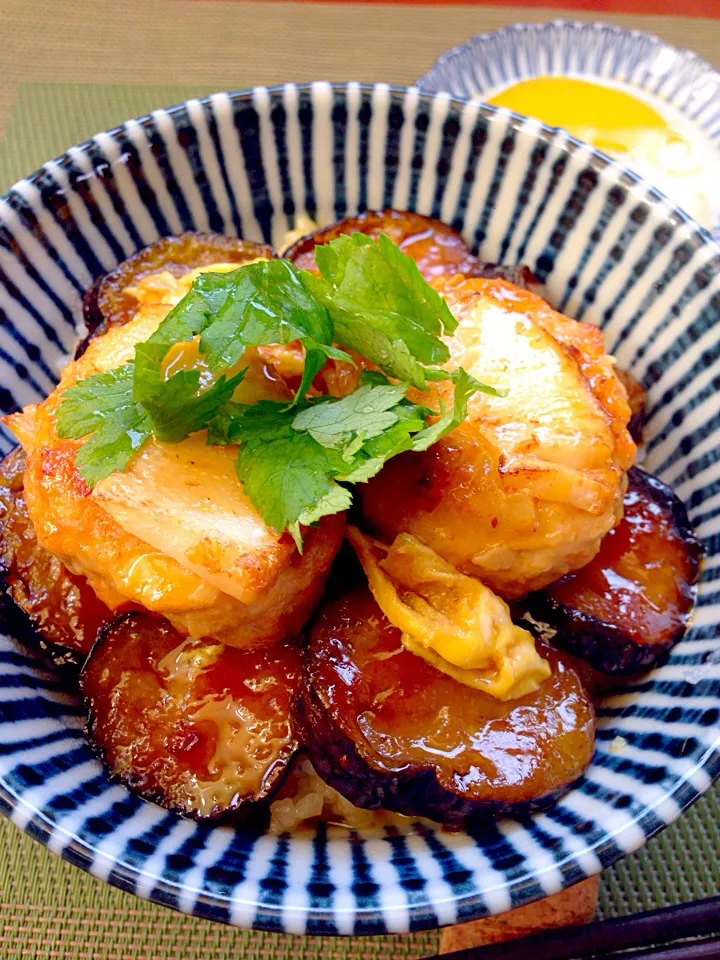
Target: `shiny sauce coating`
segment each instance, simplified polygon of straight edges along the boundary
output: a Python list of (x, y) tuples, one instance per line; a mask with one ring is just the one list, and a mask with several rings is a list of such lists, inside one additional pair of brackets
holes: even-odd
[(286, 642), (265, 651), (241, 651), (220, 644), (183, 638), (164, 620), (144, 615), (135, 615), (120, 619), (108, 629), (94, 649), (81, 674), (81, 687), (89, 709), (88, 736), (114, 776), (144, 797), (193, 817), (219, 817), (267, 796), (278, 783), (297, 746), (288, 714), (300, 677), (300, 650)]
[(637, 645), (670, 643), (684, 627), (694, 600), (694, 583), (698, 574), (699, 552), (694, 543), (688, 543), (688, 533), (676, 519), (675, 512), (662, 484), (634, 469), (630, 477), (630, 485), (624, 497), (624, 516), (618, 525), (606, 535), (595, 558), (580, 570), (566, 576), (548, 589), (547, 594), (552, 600), (598, 621), (619, 626)]
[(577, 674), (555, 650), (543, 645), (540, 653), (550, 661), (552, 674), (536, 693), (504, 703), (461, 684), (403, 648), (399, 630), (390, 624), (365, 590), (349, 594), (324, 609), (314, 627), (309, 649), (308, 670), (316, 696), (323, 702), (330, 725), (343, 731), (374, 775), (406, 775), (431, 769), (442, 788), (473, 803), (495, 805), (531, 802), (551, 794), (573, 781), (592, 758), (594, 739), (594, 709)]
[(9, 596), (31, 620), (34, 628), (42, 638), (52, 644), (82, 653), (89, 652), (101, 624), (111, 621), (113, 615), (106, 605), (98, 599), (84, 577), (71, 574), (60, 560), (38, 543), (33, 524), (29, 517), (23, 489), (25, 458), (22, 448), (16, 448), (0, 462), (0, 570)]
[(385, 234), (408, 256), (415, 261), (425, 278), (447, 274), (460, 274), (475, 275), (480, 268), (480, 262), (470, 252), (462, 237), (451, 227), (437, 220), (414, 213), (394, 210), (368, 211), (356, 217), (349, 217), (297, 241), (284, 255), (300, 268), (317, 271), (314, 251), (316, 246), (327, 243), (340, 236), (359, 232), (372, 237)]
[(137, 300), (129, 289), (144, 278), (166, 270), (177, 278), (194, 269), (216, 263), (237, 263), (238, 267), (259, 258), (271, 258), (276, 256), (270, 247), (237, 238), (216, 234), (204, 234), (188, 232), (177, 236), (163, 237), (126, 260), (111, 272), (100, 277), (83, 298), (83, 314), (91, 334), (101, 325), (105, 328), (124, 325), (135, 316), (138, 308)]

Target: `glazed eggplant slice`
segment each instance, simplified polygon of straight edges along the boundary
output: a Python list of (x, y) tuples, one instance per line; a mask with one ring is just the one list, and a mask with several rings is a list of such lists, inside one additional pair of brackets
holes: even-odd
[(102, 631), (81, 674), (81, 687), (88, 709), (88, 738), (114, 778), (138, 794), (166, 808), (196, 819), (248, 815), (278, 787), (297, 746), (290, 718), (290, 708), (300, 680), (301, 654), (297, 647), (285, 642), (265, 651), (242, 651), (216, 643), (184, 638), (166, 621), (143, 613), (122, 617)]
[(16, 448), (0, 462), (0, 574), (8, 596), (29, 621), (32, 630), (24, 629), (22, 618), (13, 617), (24, 634), (40, 640), (43, 649), (57, 665), (81, 663), (93, 643), (101, 625), (111, 620), (114, 615), (96, 596), (83, 577), (72, 575), (58, 559), (39, 545), (28, 513), (23, 490), (25, 458), (22, 448)]
[(683, 504), (664, 483), (637, 468), (631, 468), (624, 503), (624, 518), (603, 540), (598, 554), (590, 563), (528, 599), (528, 605), (533, 616), (556, 631), (553, 641), (573, 654), (584, 658), (596, 669), (609, 674), (631, 674), (661, 663), (683, 635), (693, 604), (702, 548), (694, 535)]
[(504, 266), (484, 263), (472, 254), (459, 233), (441, 221), (415, 213), (387, 209), (380, 211), (367, 211), (357, 216), (345, 218), (330, 226), (319, 229), (296, 241), (283, 255), (301, 268), (316, 271), (314, 247), (330, 242), (340, 236), (359, 232), (375, 238), (384, 232), (408, 256), (414, 259), (426, 280), (439, 275), (460, 274), (476, 277), (501, 277), (521, 286), (540, 283), (527, 267)]
[(518, 287), (529, 291), (541, 296), (545, 296), (545, 286), (526, 264), (515, 265), (487, 263), (479, 260), (478, 265), (472, 276), (487, 279), (500, 279), (508, 281)]
[(229, 236), (189, 232), (175, 236), (165, 237), (144, 248), (120, 264), (111, 272), (99, 277), (83, 298), (83, 315), (89, 335), (77, 346), (76, 357), (82, 355), (90, 337), (111, 327), (124, 325), (134, 316), (138, 308), (137, 300), (126, 291), (144, 277), (167, 270), (176, 278), (196, 268), (217, 263), (235, 263), (241, 265), (259, 258), (275, 258), (275, 253), (269, 246)]
[(315, 623), (305, 661), (296, 716), (314, 767), (324, 780), (359, 807), (384, 808), (412, 816), (424, 816), (454, 825), (485, 813), (500, 813), (541, 804), (565, 790), (584, 770), (594, 753), (594, 708), (575, 670), (566, 664), (563, 655), (542, 644), (538, 649), (549, 661), (553, 672), (536, 693), (503, 703), (458, 682), (403, 648), (400, 631), (388, 622), (368, 591), (360, 588), (327, 605)]

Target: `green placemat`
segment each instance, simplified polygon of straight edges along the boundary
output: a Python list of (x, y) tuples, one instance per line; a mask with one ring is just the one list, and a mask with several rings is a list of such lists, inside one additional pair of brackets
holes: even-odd
[[(101, 956), (107, 960), (155, 960), (184, 957), (206, 960), (326, 958), (341, 960), (409, 960), (433, 953), (437, 948), (438, 932), (379, 938), (296, 938), (273, 934), (249, 933), (182, 916), (109, 887), (50, 854), (5, 821), (0, 821), (0, 958), (68, 958), (84, 960)], [(21, 83), (0, 144), (0, 190), (72, 144), (125, 119), (194, 96), (203, 96), (214, 88), (177, 85), (132, 85), (57, 83)], [(643, 848), (604, 873), (599, 912), (602, 918), (720, 893), (720, 788), (715, 788), (679, 821)]]
[(0, 140), (0, 192), (4, 191), (14, 182), (36, 169), (45, 161), (58, 155), (70, 146), (82, 142), (98, 132), (118, 125), (127, 119), (145, 114), (156, 108), (169, 106), (192, 97), (200, 97), (216, 92), (216, 88), (193, 85), (138, 85), (59, 83), (23, 83), (18, 88), (14, 106), (5, 126), (4, 136)]
[[(0, 820), (0, 957), (17, 960), (29, 957), (81, 960), (102, 956), (106, 960), (162, 960), (180, 958), (203, 960), (299, 960), (414, 960), (437, 951), (438, 931), (402, 936), (363, 938), (299, 938), (275, 934), (239, 931), (206, 921), (180, 915), (117, 890), (89, 876), (51, 854), (4, 820)], [(603, 918), (709, 896), (720, 893), (720, 791), (716, 789), (702, 799), (677, 822), (641, 850), (603, 873), (599, 914)]]

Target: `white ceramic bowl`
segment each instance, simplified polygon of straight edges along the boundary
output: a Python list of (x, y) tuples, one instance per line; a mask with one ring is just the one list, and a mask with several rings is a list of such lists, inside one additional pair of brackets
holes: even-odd
[(72, 149), (15, 186), (0, 201), (0, 402), (3, 412), (45, 396), (77, 340), (81, 295), (95, 277), (163, 234), (189, 229), (224, 231), (277, 242), (301, 212), (326, 222), (366, 207), (394, 206), (431, 214), (455, 225), (487, 261), (525, 262), (545, 281), (551, 301), (570, 314), (599, 322), (620, 362), (649, 389), (648, 464), (682, 496), (708, 549), (693, 626), (667, 664), (600, 703), (597, 754), (585, 777), (550, 809), (536, 815), (490, 822), (474, 834), (452, 833), (423, 824), (361, 833), (321, 827), (314, 833), (280, 837), (186, 821), (111, 784), (83, 738), (83, 707), (54, 673), (7, 629), (0, 637), (0, 807), (21, 829), (97, 877), (179, 910), (248, 927), (329, 934), (382, 933), (469, 920), (550, 894), (602, 869), (670, 823), (720, 775), (720, 660), (718, 650), (720, 535), (720, 252), (711, 239), (644, 182), (562, 133), (483, 106), (386, 86), (316, 84), (218, 95), (134, 120)]

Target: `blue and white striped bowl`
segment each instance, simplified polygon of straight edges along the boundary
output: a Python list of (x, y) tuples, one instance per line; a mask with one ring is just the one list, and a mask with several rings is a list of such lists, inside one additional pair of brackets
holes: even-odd
[[(571, 75), (627, 84), (661, 101), (702, 130), (709, 144), (715, 147), (720, 165), (720, 73), (693, 52), (675, 48), (654, 35), (601, 22), (586, 23), (564, 19), (556, 19), (542, 24), (520, 23), (478, 35), (441, 55), (426, 74), (417, 81), (419, 88), (426, 93), (445, 92), (455, 97), (483, 99), (520, 80), (543, 75)], [(719, 221), (712, 225), (715, 238), (720, 238)]]
[(45, 396), (76, 342), (81, 294), (96, 276), (164, 233), (188, 229), (240, 232), (251, 238), (278, 241), (300, 212), (325, 222), (369, 206), (409, 208), (450, 221), (489, 260), (527, 263), (546, 282), (551, 301), (572, 315), (595, 320), (605, 328), (609, 350), (649, 388), (648, 467), (670, 483), (684, 500), (708, 550), (693, 627), (665, 666), (601, 703), (596, 759), (581, 782), (552, 808), (529, 818), (498, 820), (472, 836), (419, 825), (362, 833), (320, 828), (313, 834), (278, 837), (187, 822), (110, 784), (84, 740), (82, 707), (38, 658), (10, 635), (0, 635), (0, 806), (17, 825), (57, 853), (115, 885), (188, 913), (266, 930), (339, 934), (403, 931), (466, 920), (529, 902), (598, 872), (675, 819), (720, 773), (720, 655), (716, 637), (720, 605), (720, 252), (707, 235), (638, 178), (561, 133), (475, 104), (386, 87), (318, 84), (213, 96), (133, 121), (75, 148), (16, 185), (0, 202), (0, 404), (5, 411)]

